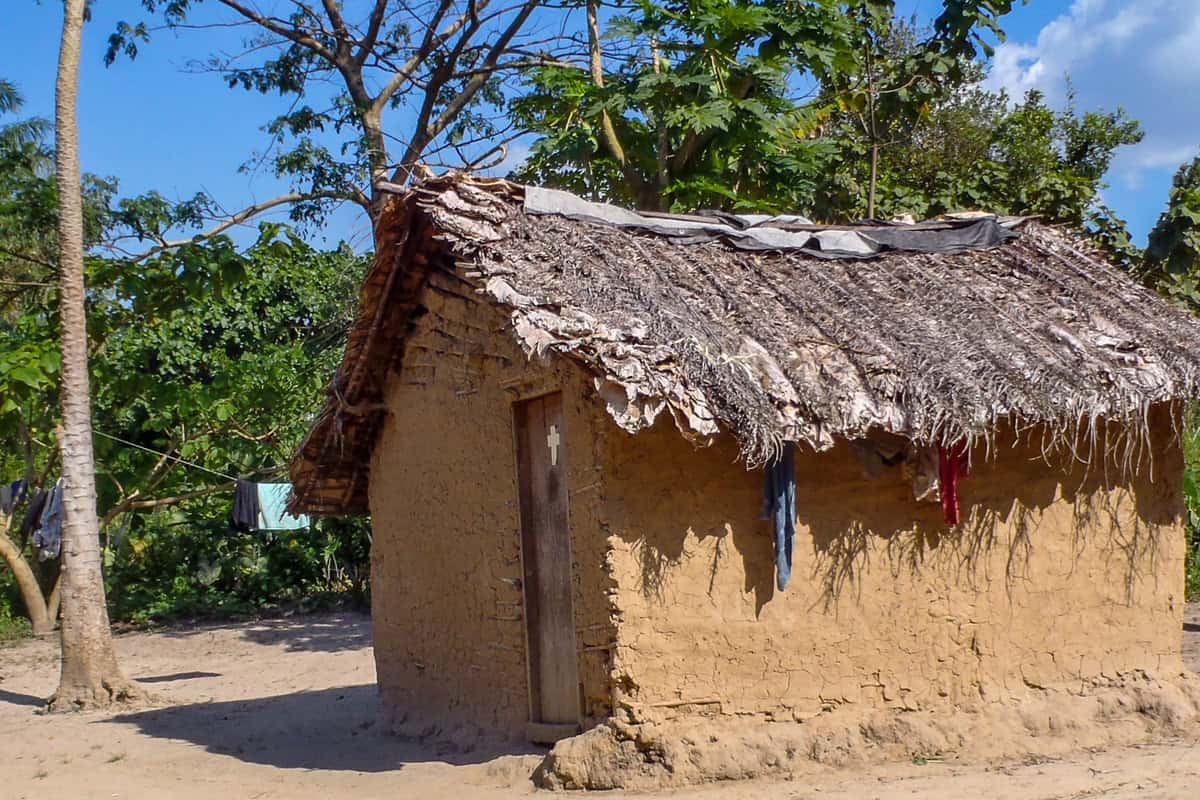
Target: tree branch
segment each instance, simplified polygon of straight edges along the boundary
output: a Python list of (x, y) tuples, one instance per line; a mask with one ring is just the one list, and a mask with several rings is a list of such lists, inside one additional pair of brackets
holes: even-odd
[[(603, 140), (630, 186), (636, 196), (641, 196), (643, 185), (641, 178), (631, 167), (612, 120), (606, 109), (601, 111), (600, 126)], [(598, 17), (598, 0), (588, 0), (586, 10), (589, 47), (589, 64), (593, 83), (599, 90), (604, 88), (603, 54), (601, 50)]]
[(177, 504), (189, 500), (209, 496), (216, 493), (230, 491), (235, 487), (235, 483), (225, 483), (203, 489), (167, 497), (143, 500), (136, 500), (129, 504), (128, 510), (158, 508)]
[[(0, 254), (25, 261), (38, 265), (57, 272), (58, 268), (57, 264), (16, 251), (10, 250), (4, 247), (0, 247)], [(29, 286), (48, 286), (57, 284), (34, 283), (4, 280), (0, 282), (6, 285)]]
[(35, 633), (39, 635), (45, 635), (53, 629), (53, 620), (48, 617), (47, 606), (38, 583), (32, 569), (15, 542), (4, 533), (0, 533), (0, 557), (9, 567), (27, 610)]
[(338, 43), (338, 54), (340, 57), (343, 53), (343, 47), (347, 48), (344, 53), (349, 54), (349, 32), (337, 4), (336, 0), (322, 0), (323, 6), (330, 21), (333, 26), (333, 33)]
[(413, 74), (433, 50), (445, 43), (477, 15), (479, 10), (487, 6), (489, 0), (484, 0), (480, 3), (469, 2), (467, 10), (434, 36), (434, 30), (453, 4), (453, 0), (441, 0), (438, 8), (426, 29), (426, 34), (420, 45), (414, 53), (395, 73), (375, 98), (373, 105), (374, 109), (381, 111), (403, 84), (411, 79)]
[[(689, 130), (671, 161), (672, 170), (678, 174), (692, 159), (699, 152), (711, 142), (717, 133), (716, 129), (711, 129), (701, 134), (697, 134), (694, 130)], [(753, 77), (747, 75), (736, 85), (728, 88), (729, 94), (738, 100), (744, 100), (749, 96), (755, 85)]]
[[(218, 235), (231, 228), (243, 223), (258, 214), (279, 206), (306, 200), (323, 199), (341, 199), (363, 204), (363, 200), (347, 192), (329, 190), (310, 193), (289, 193), (247, 207), (223, 220), (208, 230), (187, 238), (174, 240), (162, 240), (160, 244), (142, 253), (129, 257), (132, 262), (136, 263), (168, 250), (205, 240)], [(356, 193), (361, 197), (361, 190)]]
[(237, 0), (217, 0), (222, 4), (251, 21), (289, 40), (307, 48), (331, 63), (336, 63), (335, 54), (313, 37), (294, 28), (290, 27), (285, 23), (272, 17), (268, 17), (247, 7)]
[(370, 15), (366, 32), (360, 44), (358, 53), (354, 56), (354, 60), (360, 69), (363, 67), (378, 39), (386, 13), (388, 0), (376, 0)]
[[(448, 103), (433, 123), (425, 130), (426, 142), (435, 138), (448, 127), (462, 110), (488, 81), (500, 58), (507, 50), (509, 44), (519, 31), (532, 12), (540, 4), (535, 0), (529, 0), (523, 6), (493, 46), (484, 60), (481, 72), (470, 79), (461, 92)], [(431, 87), (430, 92), (436, 92), (438, 87)], [(415, 157), (405, 161), (415, 162)]]

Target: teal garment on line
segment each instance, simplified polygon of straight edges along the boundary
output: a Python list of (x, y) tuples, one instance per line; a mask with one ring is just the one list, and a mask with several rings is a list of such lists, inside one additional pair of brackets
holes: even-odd
[(258, 530), (274, 531), (303, 529), (310, 526), (310, 521), (307, 515), (292, 516), (286, 512), (286, 504), (292, 489), (291, 483), (259, 483), (257, 486), (259, 503)]

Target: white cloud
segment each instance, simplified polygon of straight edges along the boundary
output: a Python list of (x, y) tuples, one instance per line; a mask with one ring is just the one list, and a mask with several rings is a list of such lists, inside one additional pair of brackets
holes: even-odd
[(997, 48), (988, 84), (992, 88), (1005, 88), (1016, 99), (1030, 89), (1041, 89), (1053, 105), (1064, 102), (1070, 76), (1080, 110), (1123, 108), (1141, 122), (1146, 133), (1143, 142), (1118, 154), (1110, 176), (1132, 189), (1139, 187), (1147, 170), (1171, 169), (1196, 154), (1200, 140), (1200, 0), (1075, 0), (1067, 11), (1042, 28), (1035, 42), (1008, 41)]

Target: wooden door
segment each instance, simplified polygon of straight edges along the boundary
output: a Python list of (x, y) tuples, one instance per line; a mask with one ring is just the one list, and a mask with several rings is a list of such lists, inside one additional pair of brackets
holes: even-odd
[(572, 567), (568, 523), (568, 496), (565, 443), (561, 393), (555, 393), (516, 404), (515, 410), (526, 626), (527, 637), (531, 720), (528, 738), (545, 743), (577, 733), (581, 708), (572, 599)]

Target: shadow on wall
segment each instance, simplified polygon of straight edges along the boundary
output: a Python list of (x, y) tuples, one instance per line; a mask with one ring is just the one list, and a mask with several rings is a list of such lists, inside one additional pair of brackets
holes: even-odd
[[(959, 484), (963, 522), (954, 528), (945, 524), (938, 503), (916, 503), (898, 468), (872, 482), (861, 480), (858, 503), (807, 505), (798, 497), (797, 508), (800, 524), (810, 529), (815, 559), (812, 577), (822, 585), (820, 604), (829, 611), (847, 591), (858, 592), (876, 543), (883, 543), (886, 556), (881, 566), (897, 577), (906, 572), (916, 576), (931, 558), (951, 564), (963, 584), (976, 589), (1001, 578), (1008, 590), (1028, 578), (1042, 524), (1055, 517), (1046, 513), (1055, 503), (1070, 504), (1070, 531), (1055, 530), (1056, 537), (1069, 533), (1072, 572), (1086, 549), (1099, 547), (1119, 558), (1113, 565), (1122, 568), (1127, 602), (1132, 602), (1138, 581), (1155, 568), (1159, 542), (1156, 527), (1177, 523), (1182, 498), (1168, 464), (1156, 463), (1154, 484), (1143, 474), (1123, 478), (1102, 469), (1088, 469), (1060, 454), (1047, 464), (1038, 448), (1027, 444), (989, 460), (976, 452), (976, 468)], [(994, 552), (1004, 555), (1003, 575), (992, 574)]]
[(738, 528), (747, 531), (738, 538), (736, 548), (733, 543), (735, 529), (732, 523), (726, 522), (711, 529), (688, 527), (682, 535), (670, 537), (656, 536), (652, 540), (643, 534), (631, 542), (631, 548), (640, 565), (639, 590), (644, 596), (663, 604), (665, 600), (664, 589), (668, 571), (682, 562), (684, 546), (688, 533), (703, 541), (710, 538), (715, 539), (709, 571), (708, 592), (713, 591), (722, 559), (728, 557), (741, 556), (744, 578), (743, 592), (754, 595), (756, 617), (774, 596), (776, 586), (773, 541), (766, 523)]
[[(1056, 520), (1055, 536), (1069, 535), (1072, 570), (1089, 548), (1103, 548), (1123, 572), (1127, 601), (1132, 602), (1140, 580), (1154, 570), (1159, 553), (1157, 526), (1175, 524), (1183, 507), (1173, 449), (1157, 442), (1153, 484), (1144, 465), (1131, 480), (1100, 468), (1086, 469), (1062, 454), (1046, 463), (1033, 432), (1021, 447), (1000, 449), (990, 460), (977, 451), (974, 471), (959, 484), (963, 522), (952, 528), (943, 521), (940, 504), (914, 501), (911, 484), (897, 465), (870, 480), (848, 447), (798, 458), (797, 525), (811, 536), (811, 572), (807, 577), (822, 588), (816, 606), (831, 611), (843, 596), (856, 597), (871, 558), (873, 569), (916, 575), (933, 559), (955, 571), (962, 585), (977, 588), (1001, 579), (1009, 591), (1030, 576), (1040, 528), (1050, 519)], [(735, 460), (727, 443), (681, 457), (677, 449), (687, 445), (662, 442), (656, 427), (646, 439), (644, 452), (666, 451), (672, 458), (645, 458), (656, 470), (632, 471), (622, 497), (632, 524), (618, 528), (641, 563), (640, 588), (645, 597), (663, 602), (666, 574), (683, 560), (688, 533), (703, 541), (714, 539), (709, 586), (711, 593), (722, 558), (740, 557), (746, 594), (754, 594), (756, 617), (775, 594), (775, 566), (770, 522), (760, 520), (761, 471), (746, 472)], [(1062, 529), (1064, 518), (1054, 505), (1070, 510), (1070, 531)], [(658, 509), (677, 505), (666, 519)], [(999, 433), (996, 441), (1013, 441), (1011, 434)], [(792, 582), (806, 578), (798, 569)], [(806, 561), (797, 551), (797, 564)]]
[(544, 753), (535, 747), (511, 749), (479, 746), (468, 752), (451, 744), (428, 745), (397, 738), (376, 721), (381, 718), (376, 686), (372, 684), (351, 686), (238, 701), (193, 704), (119, 715), (111, 721), (136, 726), (144, 736), (188, 741), (214, 753), (230, 756), (245, 762), (287, 769), (306, 769), (376, 773), (403, 769), (406, 765), (434, 761), (459, 765), (484, 763), (504, 755)]

